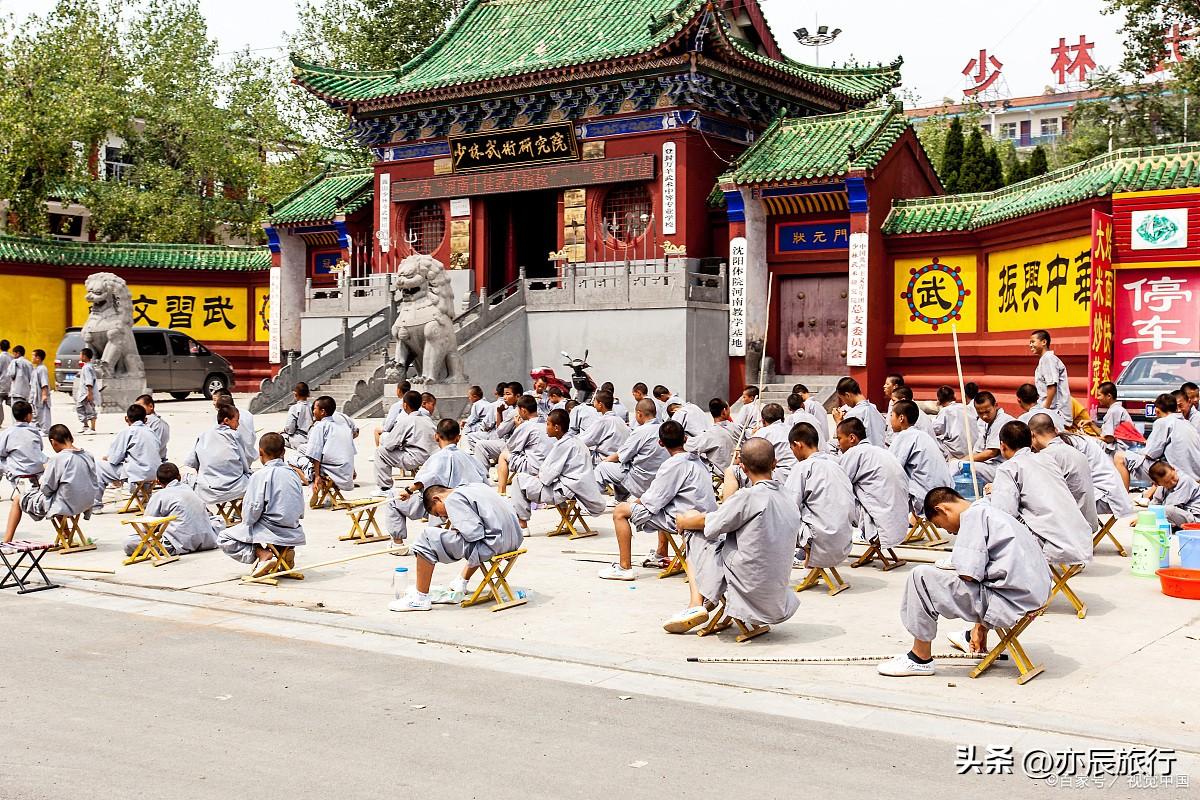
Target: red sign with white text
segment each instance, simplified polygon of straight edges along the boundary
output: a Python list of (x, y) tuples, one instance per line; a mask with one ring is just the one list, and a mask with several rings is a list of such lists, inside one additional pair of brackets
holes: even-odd
[(1120, 269), (1116, 271), (1115, 326), (1114, 343), (1116, 368), (1118, 372), (1136, 355), (1149, 352), (1191, 351), (1200, 350), (1200, 268), (1160, 266), (1141, 269)]
[(1097, 413), (1100, 383), (1112, 380), (1115, 274), (1112, 262), (1113, 250), (1113, 216), (1108, 214), (1093, 210), (1091, 229), (1091, 289), (1089, 323), (1088, 392), (1088, 412), (1094, 419)]

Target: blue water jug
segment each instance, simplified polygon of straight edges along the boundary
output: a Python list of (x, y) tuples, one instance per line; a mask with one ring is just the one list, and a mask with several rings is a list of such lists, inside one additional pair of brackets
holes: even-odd
[(972, 481), (970, 469), (970, 464), (964, 462), (961, 466), (959, 473), (954, 477), (954, 488), (964, 499), (971, 500), (975, 500), (978, 496), (978, 492), (976, 487)]

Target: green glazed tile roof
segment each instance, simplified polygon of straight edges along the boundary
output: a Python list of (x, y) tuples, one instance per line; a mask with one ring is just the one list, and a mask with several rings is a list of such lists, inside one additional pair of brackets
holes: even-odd
[(177, 244), (64, 242), (56, 240), (0, 235), (0, 262), (17, 262), (58, 266), (75, 266), (114, 269), (126, 268), (189, 269), (224, 271), (247, 271), (266, 270), (272, 265), (268, 247), (253, 247)]
[(374, 169), (370, 167), (334, 173), (324, 173), (311, 180), (290, 196), (276, 205), (269, 218), (273, 224), (285, 224), (329, 222), (336, 214), (349, 214), (371, 203), (373, 199)]
[[(678, 35), (704, 8), (707, 0), (471, 0), (443, 34), (420, 55), (396, 70), (358, 71), (324, 67), (293, 58), (294, 81), (329, 102), (336, 104), (377, 99), (622, 58), (653, 51)], [(740, 55), (855, 100), (870, 100), (899, 84), (899, 62), (886, 67), (858, 69), (816, 68), (788, 60), (778, 61), (759, 54), (740, 40), (729, 35), (723, 16), (719, 32)]]
[(910, 126), (898, 105), (851, 112), (807, 117), (777, 119), (749, 150), (741, 155), (732, 168), (721, 180), (745, 185), (828, 178), (842, 176), (852, 169), (872, 169)]
[(1200, 187), (1200, 142), (1150, 148), (1120, 150), (991, 192), (896, 201), (883, 226), (883, 233), (897, 234), (973, 230), (1021, 216), (1121, 192), (1162, 190)]

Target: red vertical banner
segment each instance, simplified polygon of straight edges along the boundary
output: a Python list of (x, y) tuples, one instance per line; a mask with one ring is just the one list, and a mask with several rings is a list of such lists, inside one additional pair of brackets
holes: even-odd
[(1113, 338), (1114, 324), (1115, 274), (1113, 266), (1113, 216), (1093, 210), (1091, 229), (1091, 296), (1089, 322), (1088, 393), (1087, 405), (1089, 414), (1094, 418), (1097, 414), (1099, 389), (1100, 383), (1113, 380)]

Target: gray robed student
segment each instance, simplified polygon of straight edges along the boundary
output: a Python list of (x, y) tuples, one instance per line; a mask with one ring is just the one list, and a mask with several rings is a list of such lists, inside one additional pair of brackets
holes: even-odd
[(796, 424), (806, 423), (812, 426), (817, 433), (819, 440), (819, 446), (823, 449), (828, 448), (828, 435), (827, 418), (823, 413), (820, 419), (802, 407), (790, 413), (786, 420), (786, 424), (789, 429)]
[(48, 370), (44, 363), (39, 363), (32, 369), (30, 390), (36, 423), (45, 434), (53, 424), (50, 397), (50, 385), (48, 375)]
[[(956, 542), (950, 556), (952, 570), (943, 570), (928, 564), (916, 565), (908, 577), (900, 607), (901, 620), (907, 631), (917, 640), (931, 642), (936, 638), (938, 617), (959, 619), (993, 628), (1010, 628), (1024, 616), (1046, 605), (1051, 586), (1051, 578), (1035, 536), (1016, 519), (985, 498), (969, 505), (951, 491), (944, 495), (961, 508), (960, 517), (947, 528), (958, 532)], [(944, 525), (948, 521), (933, 508), (925, 510), (933, 522)]]
[[(407, 539), (409, 520), (426, 518), (427, 514), (421, 489), (431, 486), (441, 486), (452, 489), (471, 484), (487, 484), (487, 476), (475, 459), (460, 450), (456, 443), (450, 443), (435, 451), (418, 471), (410, 488), (392, 491), (388, 501), (382, 508), (382, 524), (385, 531), (395, 540)], [(452, 437), (457, 441), (457, 433)]]
[(63, 515), (90, 514), (95, 502), (98, 477), (97, 462), (91, 454), (79, 449), (63, 449), (51, 456), (37, 488), (21, 498), (22, 511), (38, 521), (48, 516)]
[(667, 457), (667, 451), (660, 445), (658, 435), (660, 424), (652, 418), (653, 410), (643, 414), (643, 404), (651, 401), (642, 400), (634, 414), (642, 414), (646, 421), (632, 430), (631, 434), (617, 450), (617, 461), (602, 461), (594, 467), (594, 478), (601, 486), (612, 485), (618, 501), (631, 496), (637, 497), (648, 488), (658, 470)]
[(1069, 444), (1084, 455), (1088, 464), (1098, 514), (1111, 514), (1122, 517), (1132, 514), (1134, 510), (1127, 491), (1124, 486), (1110, 455), (1105, 452), (1103, 444), (1094, 437), (1083, 435), (1071, 435)]
[[(1037, 457), (1049, 463), (1052, 470), (1062, 476), (1080, 512), (1094, 531), (1099, 529), (1100, 524), (1098, 519), (1094, 488), (1091, 477), (1091, 469), (1086, 456), (1056, 435), (1050, 434), (1054, 436), (1036, 453)], [(1047, 416), (1047, 424), (1053, 424)]]
[(671, 398), (667, 404), (668, 409), (674, 409), (670, 416), (672, 420), (677, 422), (682, 426), (687, 437), (692, 438), (701, 435), (708, 426), (708, 415), (693, 403), (685, 403), (677, 396)]
[[(159, 454), (160, 443), (143, 421), (145, 413), (141, 406), (134, 405), (129, 407), (127, 414), (130, 424), (115, 437), (109, 449), (106, 460), (98, 462), (99, 485), (97, 489), (97, 503), (102, 502), (105, 487), (116, 482), (131, 484), (153, 480), (162, 461)], [(138, 415), (134, 416), (136, 408)]]
[(10, 368), (13, 361), (13, 356), (9, 353), (8, 348), (9, 344), (7, 340), (2, 340), (3, 349), (0, 349), (0, 424), (4, 419), (4, 405), (13, 402), (10, 396), (11, 384), (11, 379)]
[(1200, 485), (1195, 477), (1174, 469), (1160, 461), (1152, 470), (1156, 485), (1150, 497), (1151, 502), (1165, 506), (1166, 518), (1175, 527), (1200, 521)]
[(617, 452), (631, 434), (630, 429), (626, 423), (611, 410), (602, 414), (580, 437), (581, 442), (592, 452), (594, 457), (598, 459), (603, 459)]
[(1000, 432), (1005, 424), (1015, 419), (1001, 408), (995, 407), (994, 415), (990, 422), (981, 417), (976, 420), (976, 429), (974, 433), (974, 447), (973, 452), (977, 454), (993, 449), (997, 454), (983, 461), (977, 461), (975, 467), (975, 474), (984, 485), (994, 479), (997, 470), (1004, 460), (1003, 456), (999, 454), (1000, 448)]
[[(150, 517), (176, 516), (175, 520), (168, 524), (163, 534), (165, 548), (173, 555), (179, 555), (213, 549), (217, 546), (217, 532), (223, 528), (220, 518), (210, 516), (204, 502), (191, 487), (179, 481), (177, 477), (153, 493), (143, 516)], [(127, 538), (124, 547), (125, 555), (132, 555), (141, 539), (135, 534)]]
[(415, 400), (419, 408), (420, 395), (411, 391), (404, 397), (407, 413), (398, 418), (390, 431), (382, 435), (375, 456), (376, 483), (381, 491), (389, 491), (394, 485), (393, 468), (408, 470), (419, 469), (437, 448), (435, 440), (435, 424), (430, 416), (415, 413), (415, 408), (410, 409), (410, 395), (416, 395)]
[(248, 462), (252, 462), (257, 458), (258, 450), (254, 417), (248, 410), (239, 408), (239, 423), (237, 431)]
[(170, 426), (159, 414), (148, 412), (144, 421), (146, 426), (155, 437), (158, 442), (160, 459), (165, 462), (167, 459), (167, 448), (170, 437)]
[[(99, 410), (102, 406), (102, 400), (95, 370), (93, 364), (89, 361), (82, 363), (73, 383), (72, 396), (75, 403), (76, 412), (81, 422), (86, 426), (88, 420), (95, 419)], [(91, 387), (91, 401), (88, 400), (88, 391)], [(0, 420), (2, 420), (2, 412), (0, 412)]]
[(961, 459), (966, 455), (968, 447), (965, 425), (973, 422), (966, 416), (964, 406), (955, 400), (941, 407), (937, 416), (933, 418), (932, 432), (940, 447), (944, 456), (949, 459)]
[(812, 568), (830, 568), (839, 566), (850, 555), (852, 542), (852, 528), (851, 523), (855, 510), (853, 489), (848, 476), (833, 456), (823, 451), (819, 451), (799, 461), (789, 475), (785, 488), (795, 496), (801, 522), (797, 543), (798, 547), (807, 551), (805, 566)]
[[(1041, 354), (1034, 375), (1034, 382), (1036, 387), (1040, 406), (1056, 413), (1061, 420), (1073, 420), (1073, 409), (1065, 365), (1053, 350), (1047, 349)], [(1055, 395), (1052, 401), (1048, 401), (1048, 390), (1051, 386), (1055, 389)], [(1050, 341), (1046, 341), (1047, 347)]]
[(1141, 452), (1125, 451), (1123, 455), (1127, 469), (1148, 480), (1148, 468), (1154, 461), (1163, 459), (1186, 474), (1200, 474), (1200, 433), (1177, 412), (1170, 412), (1158, 417), (1154, 422), (1144, 448)]
[(243, 563), (252, 564), (256, 561), (255, 545), (273, 544), (279, 547), (293, 547), (305, 544), (305, 535), (301, 523), (306, 507), (302, 482), (294, 469), (286, 464), (281, 457), (267, 460), (263, 468), (253, 473), (247, 486), (243, 504), (243, 521), (218, 533), (218, 545), (224, 553)]
[[(602, 417), (593, 405), (580, 403), (569, 412), (569, 423), (568, 434), (578, 436), (588, 431)], [(543, 413), (540, 418), (546, 419)]]
[(1011, 454), (999, 468), (992, 486), (991, 499), (993, 506), (1011, 516), (1020, 518), (1038, 538), (1047, 561), (1054, 565), (1086, 564), (1091, 561), (1093, 552), (1092, 539), (1093, 528), (1080, 511), (1063, 477), (1054, 470), (1049, 462), (1038, 459), (1025, 441), (1017, 443), (1025, 445)]
[(669, 457), (663, 464), (651, 484), (631, 506), (630, 524), (639, 530), (650, 530), (675, 533), (677, 515), (685, 511), (711, 512), (716, 510), (717, 504), (710, 473), (697, 454), (684, 452)]
[(183, 466), (196, 470), (196, 474), (187, 480), (203, 503), (222, 503), (243, 498), (249, 478), (250, 467), (240, 438), (236, 430), (227, 424), (230, 420), (229, 411), (236, 413), (236, 409), (218, 409), (218, 424), (200, 435), (191, 451), (182, 462)]
[(472, 446), (473, 455), (485, 471), (497, 463), (500, 454), (506, 446), (508, 440), (516, 429), (519, 418), (516, 404), (511, 406), (505, 405), (501, 412), (501, 422), (489, 431), (468, 436), (468, 441)]
[[(312, 414), (311, 401), (306, 398), (293, 403), (289, 408), (287, 420), (281, 432), (288, 446), (298, 450), (306, 447), (308, 433), (314, 422)], [(387, 424), (385, 421), (385, 429), (390, 429)]]
[(484, 565), (494, 556), (520, 549), (524, 535), (511, 508), (491, 487), (481, 483), (461, 484), (442, 499), (450, 528), (430, 524), (415, 540), (412, 547), (413, 554), (430, 562), (447, 564), (465, 560), (470, 567)]
[(868, 542), (878, 538), (881, 548), (899, 546), (907, 536), (909, 507), (908, 478), (899, 462), (887, 451), (868, 442), (859, 442), (841, 454), (840, 464), (850, 480), (856, 501), (857, 511), (854, 519)]
[[(298, 464), (309, 477), (315, 474), (315, 463), (320, 462), (320, 474), (324, 477), (329, 478), (340, 491), (347, 491), (354, 488), (354, 460), (356, 451), (351, 429), (331, 416), (323, 416), (316, 420), (309, 433), (309, 439), (305, 451), (306, 459)], [(315, 402), (319, 403), (329, 398), (321, 397)]]
[(925, 497), (929, 490), (938, 487), (952, 486), (953, 482), (948, 465), (936, 441), (927, 433), (914, 426), (894, 433), (889, 452), (900, 464), (907, 477), (908, 494), (910, 499), (910, 510), (918, 516), (922, 513)]
[(17, 477), (40, 476), (44, 470), (46, 460), (42, 430), (28, 420), (16, 422), (8, 428), (0, 432), (0, 471), (13, 482)]
[(866, 430), (866, 441), (878, 447), (884, 447), (887, 425), (884, 417), (873, 404), (864, 398), (854, 405), (847, 408), (843, 419), (859, 419), (863, 424)]
[(10, 397), (12, 401), (25, 400), (33, 404), (35, 399), (31, 393), (33, 374), (33, 365), (24, 356), (24, 351), (15, 349), (13, 360), (9, 366), (7, 374), (10, 384)]
[(706, 515), (703, 530), (691, 532), (687, 537), (687, 560), (699, 594), (710, 604), (725, 600), (724, 613), (747, 624), (776, 624), (790, 619), (800, 604), (790, 586), (790, 574), (801, 518), (793, 498), (775, 479), (760, 481), (736, 492), (715, 511)]
[(493, 409), (492, 404), (482, 397), (470, 405), (468, 413), (464, 423), (462, 431), (464, 435), (468, 435), (477, 431), (483, 430), (488, 417), (489, 411)]
[[(593, 516), (602, 513), (607, 504), (594, 475), (590, 450), (577, 438), (564, 432), (547, 453), (536, 476), (519, 472), (514, 479), (517, 491), (510, 494), (513, 508), (521, 521), (527, 521), (531, 515), (530, 504), (534, 502), (549, 505), (558, 505), (573, 497), (584, 512)], [(568, 415), (561, 410), (553, 410), (548, 417), (548, 426), (552, 420), (563, 420), (563, 431), (569, 423)]]
[(553, 441), (547, 437), (544, 423), (534, 417), (518, 424), (505, 445), (509, 453), (508, 460), (509, 474), (523, 473), (533, 475), (537, 474), (546, 455), (553, 445)]
[(734, 435), (735, 423), (730, 420), (722, 420), (711, 425), (699, 436), (694, 439), (688, 439), (685, 443), (685, 448), (690, 452), (695, 452), (720, 473), (724, 473), (732, 463), (733, 453), (736, 446), (736, 440)]

